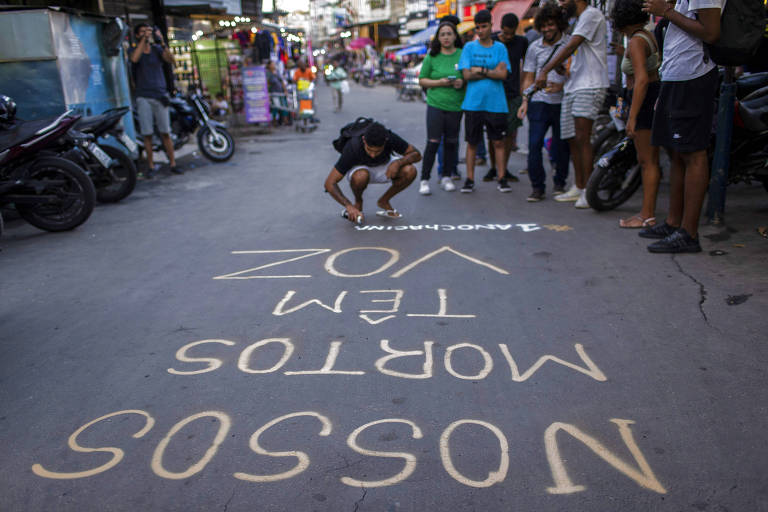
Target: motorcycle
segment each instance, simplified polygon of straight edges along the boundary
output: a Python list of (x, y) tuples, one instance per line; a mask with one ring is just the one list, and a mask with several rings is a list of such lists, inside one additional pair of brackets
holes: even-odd
[(128, 196), (135, 188), (137, 177), (137, 170), (131, 158), (123, 151), (115, 147), (97, 142), (98, 138), (111, 135), (133, 153), (136, 149), (136, 143), (119, 127), (119, 121), (129, 111), (128, 106), (108, 110), (99, 115), (79, 119), (71, 130), (59, 139), (58, 147), (50, 149), (52, 153), (75, 162), (87, 172), (96, 187), (96, 197), (99, 202), (116, 202)]
[[(235, 143), (233, 138), (223, 123), (210, 118), (210, 107), (198, 94), (191, 94), (185, 97), (170, 97), (171, 138), (175, 151), (187, 143), (195, 132), (199, 149), (205, 157), (214, 162), (224, 162), (228, 160), (234, 155)], [(153, 151), (159, 151), (164, 149), (159, 132), (155, 129), (152, 139)], [(137, 139), (139, 152), (143, 151), (143, 137), (138, 134)], [(139, 127), (138, 113), (134, 108), (134, 124)]]
[(69, 110), (53, 120), (21, 121), (15, 119), (15, 103), (11, 115), (5, 115), (0, 133), (0, 206), (14, 205), (20, 216), (34, 226), (47, 231), (59, 231), (70, 230), (80, 225), (88, 219), (94, 208), (96, 194), (94, 186), (85, 172), (79, 166), (67, 159), (46, 155), (44, 151), (59, 144), (59, 139), (69, 131), (80, 117)]
[[(759, 73), (737, 80), (736, 107), (730, 154), (730, 164), (729, 183), (760, 181), (768, 191), (768, 73)], [(630, 198), (641, 185), (641, 170), (634, 145), (631, 139), (625, 136), (624, 131), (608, 127), (598, 137), (592, 145), (598, 160), (586, 186), (586, 197), (590, 206), (597, 211), (606, 211), (616, 208)], [(708, 152), (711, 161), (714, 145), (714, 136)], [(609, 145), (616, 137), (621, 139), (613, 146)]]

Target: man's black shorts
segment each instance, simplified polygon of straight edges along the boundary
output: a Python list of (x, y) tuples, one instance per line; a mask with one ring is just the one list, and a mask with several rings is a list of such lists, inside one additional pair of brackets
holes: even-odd
[(653, 120), (652, 135), (652, 145), (663, 146), (682, 153), (690, 153), (706, 149), (709, 145), (713, 122), (715, 99), (719, 78), (717, 68), (694, 80), (675, 82), (662, 82)]
[(465, 139), (468, 144), (475, 145), (479, 144), (483, 137), (483, 128), (486, 127), (489, 140), (500, 140), (505, 137), (507, 128), (507, 120), (508, 114), (480, 111), (465, 111)]

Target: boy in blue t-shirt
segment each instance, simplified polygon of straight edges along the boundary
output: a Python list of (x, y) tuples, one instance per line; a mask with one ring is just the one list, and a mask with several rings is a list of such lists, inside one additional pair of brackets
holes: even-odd
[[(497, 162), (504, 162), (504, 138), (506, 134), (508, 108), (503, 84), (511, 67), (505, 45), (491, 39), (491, 13), (487, 10), (481, 10), (474, 16), (475, 28), (478, 39), (465, 45), (459, 62), (459, 68), (467, 85), (465, 97), (461, 108), (465, 111), (465, 138), (467, 145), (466, 159), (467, 179), (460, 192), (471, 193), (474, 189), (474, 169), (477, 146), (483, 138), (483, 127), (487, 129), (489, 139), (492, 143)], [(497, 169), (498, 177), (498, 190), (502, 192), (510, 192), (511, 190), (504, 175), (505, 169), (500, 164)]]

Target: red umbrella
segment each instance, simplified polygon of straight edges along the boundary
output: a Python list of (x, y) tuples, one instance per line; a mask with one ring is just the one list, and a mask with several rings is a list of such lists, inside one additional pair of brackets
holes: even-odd
[(375, 44), (373, 40), (369, 38), (365, 37), (360, 37), (350, 42), (350, 49), (361, 49), (367, 46), (374, 46)]

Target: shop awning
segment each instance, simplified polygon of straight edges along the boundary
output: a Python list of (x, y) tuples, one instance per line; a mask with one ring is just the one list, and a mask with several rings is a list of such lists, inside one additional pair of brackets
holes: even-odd
[(475, 28), (475, 25), (473, 21), (466, 21), (461, 23), (457, 26), (457, 30), (460, 35), (462, 35), (466, 33)]
[(433, 37), (437, 30), (437, 26), (433, 26), (425, 29), (415, 34), (409, 38), (408, 43), (412, 45), (428, 43)]
[(427, 49), (426, 45), (422, 44), (408, 47), (398, 51), (394, 54), (398, 57), (409, 55), (423, 55), (427, 53)]
[(353, 40), (350, 44), (350, 49), (361, 49), (367, 46), (376, 46), (373, 40), (369, 38), (365, 37), (360, 37)]

